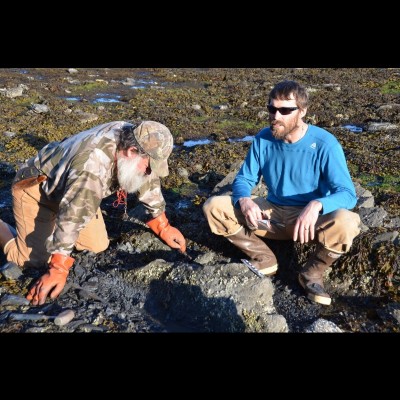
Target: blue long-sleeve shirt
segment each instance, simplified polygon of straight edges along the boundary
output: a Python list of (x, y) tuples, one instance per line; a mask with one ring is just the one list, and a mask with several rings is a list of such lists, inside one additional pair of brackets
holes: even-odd
[(326, 130), (309, 124), (304, 137), (295, 143), (285, 143), (274, 138), (269, 127), (263, 129), (256, 135), (243, 164), (234, 180), (232, 197), (235, 206), (240, 197), (250, 197), (252, 190), (262, 176), (268, 188), (267, 200), (275, 204), (285, 206), (305, 206), (312, 200), (319, 200), (323, 206), (320, 214), (327, 214), (340, 208), (351, 209), (355, 206), (357, 200), (354, 185), (351, 179), (342, 147), (336, 138)]

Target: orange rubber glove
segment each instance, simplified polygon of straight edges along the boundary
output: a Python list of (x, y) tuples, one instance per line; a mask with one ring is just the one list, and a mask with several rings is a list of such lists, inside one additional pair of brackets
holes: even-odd
[(57, 253), (52, 255), (49, 265), (49, 271), (40, 278), (39, 279), (30, 290), (26, 298), (34, 305), (40, 305), (44, 304), (48, 295), (51, 291), (50, 297), (53, 299), (59, 295), (64, 287), (68, 276), (69, 270), (72, 266), (74, 262), (74, 258)]
[(186, 243), (185, 239), (181, 233), (178, 229), (171, 226), (164, 212), (157, 217), (147, 222), (147, 224), (153, 231), (156, 234), (163, 240), (172, 248), (178, 249), (182, 252), (186, 252)]

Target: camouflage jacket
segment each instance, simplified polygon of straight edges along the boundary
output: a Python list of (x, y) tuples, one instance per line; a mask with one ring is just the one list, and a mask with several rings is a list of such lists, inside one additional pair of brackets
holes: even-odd
[[(35, 166), (49, 178), (42, 183), (42, 188), (49, 200), (58, 205), (54, 232), (47, 240), (46, 246), (49, 253), (70, 254), (78, 237), (79, 233), (93, 217), (100, 205), (102, 199), (117, 191), (118, 183), (116, 177), (115, 160), (117, 148), (117, 134), (122, 126), (129, 123), (122, 121), (115, 121), (100, 125), (72, 136), (61, 141), (49, 143), (34, 157), (27, 161), (26, 165)], [(165, 210), (165, 202), (161, 190), (159, 177), (152, 172), (137, 193), (138, 199), (144, 206), (148, 214), (154, 219)]]

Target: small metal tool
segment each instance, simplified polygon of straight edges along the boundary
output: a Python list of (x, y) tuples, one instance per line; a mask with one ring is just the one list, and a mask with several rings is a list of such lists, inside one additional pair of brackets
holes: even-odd
[(241, 259), (242, 262), (255, 274), (260, 278), (264, 278), (264, 275), (260, 272), (259, 272), (255, 266), (251, 264), (248, 260), (244, 259)]

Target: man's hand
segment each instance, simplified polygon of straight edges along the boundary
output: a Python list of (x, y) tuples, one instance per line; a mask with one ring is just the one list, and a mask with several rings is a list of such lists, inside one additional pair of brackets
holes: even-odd
[(50, 297), (53, 299), (57, 297), (61, 292), (65, 285), (69, 271), (74, 262), (74, 258), (57, 253), (52, 255), (49, 265), (49, 271), (40, 278), (39, 279), (30, 290), (26, 298), (34, 305), (40, 305), (44, 304), (49, 293), (51, 292)]
[(185, 239), (181, 233), (178, 229), (171, 226), (164, 212), (157, 217), (147, 222), (147, 224), (153, 231), (156, 234), (172, 248), (179, 249), (183, 254), (186, 250), (186, 243)]
[(307, 204), (298, 217), (294, 228), (293, 237), (294, 242), (299, 238), (301, 244), (306, 243), (310, 240), (314, 240), (315, 234), (315, 225), (319, 217), (319, 213), (322, 209), (322, 203), (316, 200), (313, 200)]
[(247, 226), (251, 229), (257, 229), (258, 225), (258, 220), (259, 220), (263, 219), (263, 214), (259, 206), (250, 198), (246, 197), (239, 198), (239, 202), (242, 213), (245, 217)]

